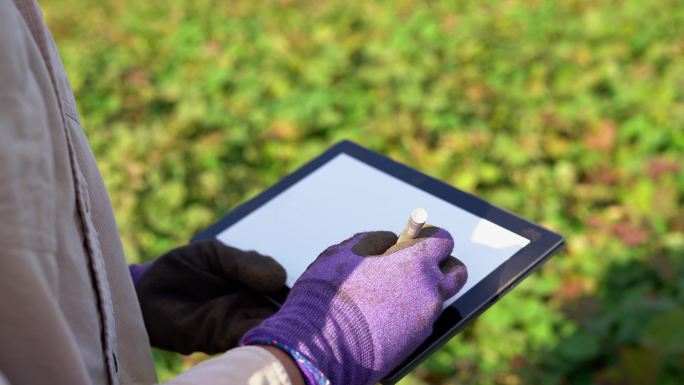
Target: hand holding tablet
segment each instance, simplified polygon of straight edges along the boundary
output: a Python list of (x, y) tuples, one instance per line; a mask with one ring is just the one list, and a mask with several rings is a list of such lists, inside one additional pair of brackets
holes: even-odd
[[(317, 256), (330, 245), (364, 230), (390, 230), (399, 234), (408, 212), (418, 205), (430, 212), (430, 222), (448, 231), (453, 236), (455, 255), (467, 268), (468, 278), (461, 289), (445, 301), (441, 314), (435, 322), (432, 334), (411, 355), (381, 382), (393, 384), (500, 298), (549, 257), (562, 248), (563, 240), (561, 236), (478, 198), (350, 142), (345, 141), (338, 144), (261, 194), (240, 206), (193, 239), (215, 238), (228, 245), (245, 250), (253, 250), (276, 259), (287, 271), (287, 286), (291, 288)], [(278, 301), (283, 302), (288, 292), (282, 292)]]
[(436, 227), (426, 227), (412, 238), (398, 242), (395, 233), (384, 231), (360, 233), (339, 244), (329, 247), (312, 263), (294, 284), (289, 296), (278, 313), (247, 333), (242, 342), (248, 344), (276, 345), (296, 357), (302, 356), (311, 365), (299, 365), (310, 383), (322, 383), (314, 375), (322, 372), (332, 384), (366, 385), (376, 383), (418, 347), (432, 333), (432, 325), (441, 312), (442, 303), (463, 287), (467, 277), (466, 268), (462, 263), (445, 272), (439, 268), (450, 256), (454, 244), (450, 233)]

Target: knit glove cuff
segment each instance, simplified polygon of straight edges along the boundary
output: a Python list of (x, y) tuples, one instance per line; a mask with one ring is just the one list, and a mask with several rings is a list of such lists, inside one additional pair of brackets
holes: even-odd
[[(379, 380), (381, 374), (373, 371), (375, 354), (372, 334), (365, 317), (354, 302), (334, 285), (327, 281), (315, 279), (306, 279), (298, 282), (290, 294), (285, 304), (278, 313), (247, 333), (243, 338), (243, 343), (257, 340), (272, 339), (299, 353), (317, 368), (334, 384), (367, 384)], [(297, 306), (288, 306), (290, 302)], [(313, 325), (310, 320), (317, 320)]]

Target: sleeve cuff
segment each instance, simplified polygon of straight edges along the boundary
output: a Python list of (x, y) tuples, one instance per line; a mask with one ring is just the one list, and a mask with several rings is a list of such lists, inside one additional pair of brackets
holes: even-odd
[(330, 381), (320, 369), (310, 360), (299, 352), (280, 342), (274, 339), (264, 337), (262, 338), (254, 338), (243, 341), (241, 345), (268, 345), (277, 347), (290, 355), (297, 365), (302, 373), (307, 385), (331, 385)]

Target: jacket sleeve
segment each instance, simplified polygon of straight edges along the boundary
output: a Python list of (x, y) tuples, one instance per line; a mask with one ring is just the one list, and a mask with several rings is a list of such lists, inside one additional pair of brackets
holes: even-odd
[(67, 323), (60, 309), (57, 291), (54, 226), (55, 222), (52, 157), (50, 132), (47, 126), (47, 113), (58, 108), (56, 98), (47, 85), (49, 80), (35, 77), (47, 71), (35, 67), (42, 65), (36, 49), (27, 49), (33, 44), (12, 1), (0, 0), (0, 228), (0, 371), (4, 377), (0, 383), (11, 381), (15, 385), (41, 382), (41, 378), (61, 379), (75, 385), (88, 383), (86, 373)]
[(222, 355), (205, 361), (199, 364), (163, 385), (198, 385), (202, 384), (221, 385), (292, 385), (284, 367), (276, 357), (266, 350), (255, 346), (245, 346), (230, 350)]

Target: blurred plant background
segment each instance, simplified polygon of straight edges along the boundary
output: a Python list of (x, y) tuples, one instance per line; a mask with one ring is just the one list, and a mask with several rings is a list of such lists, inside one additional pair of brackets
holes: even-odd
[[(562, 233), (567, 239), (567, 251), (558, 255), (407, 377), (401, 384), (681, 384), (684, 372), (684, 8), (682, 1), (557, 1), (535, 0), (477, 1), (334, 1), (82, 0), (46, 0), (41, 2), (71, 78), (85, 127), (110, 192), (129, 262), (146, 261), (183, 242), (237, 205), (265, 189), (340, 139), (350, 139)], [(204, 357), (184, 357), (155, 350), (160, 378), (166, 379)]]

